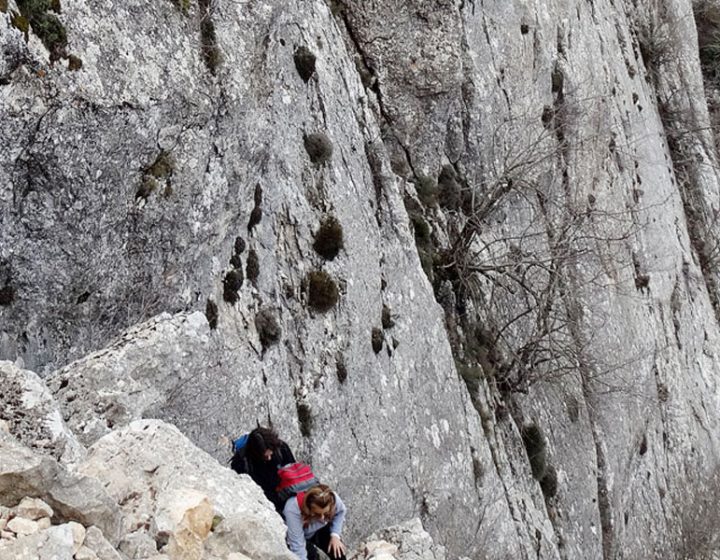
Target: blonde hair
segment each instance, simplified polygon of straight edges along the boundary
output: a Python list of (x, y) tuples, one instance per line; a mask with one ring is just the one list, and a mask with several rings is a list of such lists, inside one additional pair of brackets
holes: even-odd
[(335, 515), (335, 509), (336, 503), (335, 496), (331, 489), (326, 484), (319, 484), (309, 489), (305, 494), (301, 510), (302, 517), (307, 520), (315, 518), (316, 514), (312, 511), (311, 507), (314, 506), (323, 510), (328, 509), (326, 519), (332, 519)]

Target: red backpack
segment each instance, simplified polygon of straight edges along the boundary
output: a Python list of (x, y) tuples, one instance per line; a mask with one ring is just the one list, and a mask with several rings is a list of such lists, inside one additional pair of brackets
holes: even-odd
[(301, 492), (305, 491), (320, 483), (313, 473), (310, 466), (301, 462), (297, 462), (278, 467), (278, 474), (279, 482), (276, 488), (276, 492), (278, 496), (283, 502)]

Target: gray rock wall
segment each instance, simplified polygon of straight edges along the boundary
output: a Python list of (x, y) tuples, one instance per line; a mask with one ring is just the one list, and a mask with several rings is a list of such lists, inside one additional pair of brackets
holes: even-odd
[[(174, 2), (66, 2), (59, 17), (68, 32), (67, 52), (82, 59), (82, 69), (70, 72), (65, 57), (50, 65), (48, 50), (31, 30), (27, 44), (6, 13), (0, 13), (0, 137), (7, 148), (0, 156), (0, 355), (48, 376), (68, 421), (84, 444), (133, 419), (158, 416), (173, 422), (203, 448), (222, 458), (220, 438), (269, 420), (351, 505), (351, 534), (359, 535), (418, 516), (451, 557), (662, 558), (678, 556), (692, 503), (708, 491), (717, 462), (717, 276), (714, 261), (718, 183), (690, 3), (424, 1), (191, 3), (186, 15)], [(557, 475), (556, 492), (536, 482), (522, 435), (539, 426), (547, 463)], [(339, 285), (339, 303), (326, 312), (311, 310), (306, 274), (320, 268)], [(314, 234), (328, 213), (343, 226), (344, 248), (328, 261), (313, 250)], [(332, 140), (332, 159), (311, 163), (303, 137), (318, 131)], [(300, 45), (316, 55), (314, 73), (302, 76), (293, 55)], [(281, 333), (277, 342), (257, 325), (256, 316), (273, 316)], [(216, 329), (199, 316), (210, 299), (217, 307)], [(227, 273), (236, 265), (244, 272), (240, 290), (228, 286)], [(383, 306), (394, 320), (383, 325)]]

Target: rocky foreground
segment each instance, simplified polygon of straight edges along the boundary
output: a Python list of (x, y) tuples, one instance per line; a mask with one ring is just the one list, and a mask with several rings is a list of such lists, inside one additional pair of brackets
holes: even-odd
[[(135, 420), (110, 432), (85, 449), (66, 425), (59, 407), (42, 380), (35, 373), (17, 368), (9, 362), (0, 362), (0, 377), (3, 381), (0, 433), (0, 557), (4, 560), (293, 560), (284, 542), (285, 526), (257, 485), (246, 475), (240, 476), (194, 445), (173, 425), (154, 419)], [(353, 558), (445, 560), (444, 548), (435, 544), (416, 519), (367, 537), (367, 542), (358, 545)]]

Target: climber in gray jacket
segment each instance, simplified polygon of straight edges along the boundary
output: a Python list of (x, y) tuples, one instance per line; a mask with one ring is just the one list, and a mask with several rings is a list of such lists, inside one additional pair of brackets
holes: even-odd
[(318, 557), (314, 547), (318, 547), (332, 559), (339, 560), (346, 560), (345, 554), (346, 548), (341, 539), (341, 534), (346, 512), (346, 508), (340, 497), (324, 484), (318, 484), (305, 492), (301, 492), (286, 501), (283, 511), (283, 515), (287, 526), (287, 545), (299, 560), (314, 560)]

